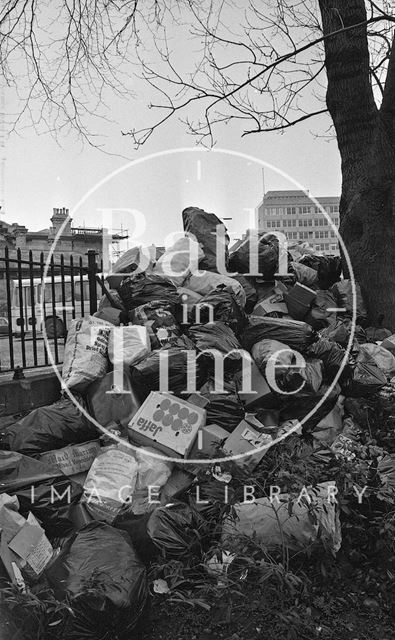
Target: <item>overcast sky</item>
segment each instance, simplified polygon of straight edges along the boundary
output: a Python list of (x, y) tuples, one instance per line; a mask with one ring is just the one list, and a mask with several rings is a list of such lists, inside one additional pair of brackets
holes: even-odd
[[(2, 217), (8, 222), (17, 222), (35, 230), (48, 227), (53, 207), (67, 207), (72, 210), (84, 195), (113, 172), (130, 162), (159, 151), (196, 146), (195, 139), (186, 133), (184, 125), (175, 120), (170, 121), (162, 128), (138, 151), (134, 150), (130, 137), (120, 134), (135, 124), (136, 119), (143, 124), (151, 114), (146, 106), (152, 97), (143, 83), (135, 81), (136, 97), (123, 102), (108, 95), (108, 105), (114, 123), (103, 123), (101, 132), (105, 138), (105, 150), (116, 155), (107, 155), (102, 151), (79, 143), (71, 136), (56, 141), (49, 134), (38, 136), (31, 127), (10, 135), (6, 148), (5, 183), (5, 211)], [(160, 244), (165, 234), (182, 228), (181, 212), (184, 207), (194, 205), (213, 211), (218, 215), (233, 218), (226, 223), (230, 231), (239, 236), (248, 225), (246, 209), (255, 208), (262, 198), (263, 184), (261, 167), (250, 160), (202, 151), (198, 154), (186, 153), (160, 157), (130, 168), (107, 182), (85, 201), (73, 217), (73, 226), (102, 226), (98, 208), (117, 207), (137, 209), (145, 215), (147, 229), (140, 241)], [(283, 135), (276, 133), (251, 135), (241, 138), (239, 127), (228, 125), (218, 132), (217, 147), (257, 157), (289, 175), (316, 196), (340, 195), (340, 163), (336, 142), (319, 136), (330, 126), (328, 116), (323, 116), (291, 128)], [(265, 170), (265, 189), (296, 189), (294, 184), (276, 172)], [(20, 106), (12, 94), (6, 92), (6, 112), (15, 113)], [(118, 214), (117, 225), (133, 230), (130, 216)], [(198, 176), (197, 162), (198, 157), (201, 162)]]

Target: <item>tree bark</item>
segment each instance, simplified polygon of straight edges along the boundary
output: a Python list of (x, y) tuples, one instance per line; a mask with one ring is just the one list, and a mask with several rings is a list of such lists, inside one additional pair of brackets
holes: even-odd
[[(381, 108), (376, 105), (371, 84), (369, 68), (369, 53), (366, 24), (325, 40), (325, 57), (328, 80), (327, 105), (335, 127), (342, 166), (342, 193), (340, 205), (340, 233), (350, 257), (356, 281), (360, 283), (368, 310), (370, 323), (375, 326), (383, 326), (395, 331), (395, 113), (395, 46), (393, 46)], [(319, 0), (324, 34), (329, 34), (344, 26), (363, 23), (367, 19), (364, 0)]]

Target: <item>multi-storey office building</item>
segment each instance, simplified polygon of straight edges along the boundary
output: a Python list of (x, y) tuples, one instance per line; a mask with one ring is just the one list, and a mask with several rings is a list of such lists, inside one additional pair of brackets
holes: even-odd
[[(315, 250), (328, 254), (338, 254), (339, 250), (337, 236), (321, 209), (313, 202), (311, 198), (302, 191), (267, 191), (257, 209), (258, 229), (268, 231), (280, 231), (284, 233), (289, 241), (290, 246), (298, 242), (308, 242)], [(316, 199), (337, 227), (339, 226), (339, 197), (320, 197)]]

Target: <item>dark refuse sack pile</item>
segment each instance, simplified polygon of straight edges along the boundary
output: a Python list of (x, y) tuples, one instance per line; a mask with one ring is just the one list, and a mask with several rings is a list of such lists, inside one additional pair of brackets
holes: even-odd
[[(288, 249), (287, 274), (279, 276), (279, 249), (277, 237), (259, 234), (255, 247), (259, 276), (249, 276), (252, 246), (249, 236), (230, 250), (225, 227), (215, 215), (190, 206), (183, 213), (184, 235), (156, 261), (137, 247), (126, 252), (115, 266), (97, 314), (73, 321), (67, 336), (62, 376), (75, 401), (65, 393), (55, 404), (37, 409), (5, 429), (1, 436), (0, 465), (0, 559), (7, 577), (24, 591), (44, 581), (60, 599), (74, 607), (64, 628), (64, 638), (128, 638), (149, 602), (147, 571), (153, 561), (175, 559), (193, 567), (206, 558), (206, 572), (211, 573), (214, 559), (207, 561), (207, 553), (214, 545), (236, 555), (241, 538), (252, 535), (270, 548), (285, 544), (291, 549), (306, 547), (319, 538), (335, 554), (341, 546), (341, 531), (336, 502), (327, 500), (330, 482), (311, 488), (316, 518), (312, 520), (309, 506), (300, 500), (290, 515), (288, 494), (281, 494), (277, 502), (257, 493), (255, 500), (236, 501), (232, 514), (225, 508), (215, 511), (225, 495), (232, 495), (234, 473), (256, 474), (265, 453), (289, 432), (313, 441), (314, 449), (352, 460), (359, 456), (363, 427), (358, 424), (358, 400), (375, 395), (384, 399), (395, 396), (395, 338), (389, 330), (369, 327), (360, 288), (356, 283), (356, 324), (354, 337), (347, 354), (352, 329), (353, 301), (351, 281), (342, 278), (339, 257), (318, 255), (306, 246)], [(203, 474), (205, 481), (200, 493), (191, 491)], [(104, 434), (87, 415), (106, 428)]]

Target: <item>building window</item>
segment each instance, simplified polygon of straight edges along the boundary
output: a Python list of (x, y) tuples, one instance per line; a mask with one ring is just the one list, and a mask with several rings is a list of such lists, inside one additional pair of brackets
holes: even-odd
[(318, 250), (320, 250), (320, 245), (315, 245), (316, 250), (320, 251)]
[(325, 244), (324, 246), (326, 251), (330, 250), (329, 249), (329, 244)]
[(337, 245), (331, 245), (331, 249), (332, 251), (336, 251), (337, 249)]

